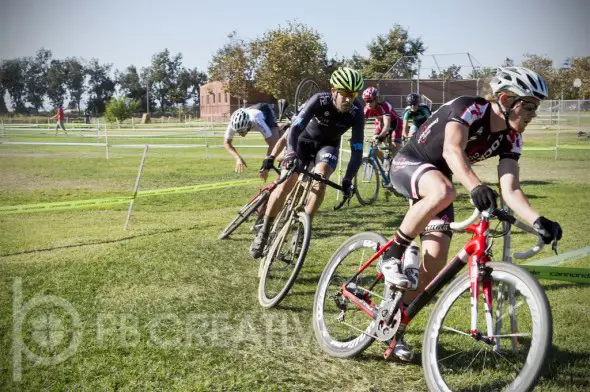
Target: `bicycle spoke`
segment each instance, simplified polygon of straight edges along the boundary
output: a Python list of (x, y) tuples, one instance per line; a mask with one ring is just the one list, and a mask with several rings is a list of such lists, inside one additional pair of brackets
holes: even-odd
[[(500, 300), (495, 303), (496, 311), (491, 314), (485, 310), (485, 306), (478, 306), (477, 319), (477, 326), (486, 326), (488, 322), (496, 326), (493, 335), (479, 335), (475, 338), (470, 334), (471, 299), (469, 278), (464, 274), (459, 283), (453, 284), (443, 294), (432, 311), (433, 316), (428, 324), (426, 336), (432, 327), (437, 329), (436, 338), (429, 339), (425, 337), (423, 349), (423, 362), (430, 389), (443, 390), (490, 391), (505, 390), (529, 390), (527, 386), (535, 382), (540, 370), (550, 344), (551, 322), (548, 316), (549, 311), (544, 292), (533, 277), (526, 275), (518, 276), (518, 266), (501, 263), (490, 263), (494, 268), (492, 274), (494, 282), (491, 295)], [(503, 289), (501, 282), (513, 287), (514, 299), (512, 308), (506, 297), (497, 293)], [(519, 331), (512, 330), (513, 323), (500, 321), (510, 317), (511, 312), (517, 323)]]

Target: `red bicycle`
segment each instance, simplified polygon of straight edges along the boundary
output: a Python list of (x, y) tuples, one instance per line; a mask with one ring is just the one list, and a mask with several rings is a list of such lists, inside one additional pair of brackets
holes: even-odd
[[(387, 358), (415, 316), (439, 293), (426, 326), (422, 346), (422, 361), (426, 382), (430, 391), (483, 390), (529, 391), (534, 387), (540, 376), (552, 343), (552, 315), (546, 295), (539, 283), (528, 271), (512, 263), (492, 261), (490, 223), (491, 217), (536, 234), (532, 228), (501, 209), (479, 213), (477, 209), (467, 221), (450, 223), (448, 229), (469, 231), (474, 234), (465, 246), (406, 309), (402, 301), (404, 290), (387, 283), (375, 267), (369, 268), (393, 244), (378, 233), (368, 232), (354, 235), (341, 245), (325, 268), (319, 281), (314, 299), (313, 323), (316, 339), (326, 352), (336, 357), (347, 357), (359, 354), (376, 340), (385, 342), (388, 346), (383, 355)], [(529, 258), (543, 247), (540, 237), (538, 244), (526, 253), (514, 253), (515, 258)], [(464, 265), (468, 266), (466, 273), (459, 274)]]
[[(251, 228), (251, 230), (257, 230), (261, 224), (269, 197), (272, 192), (283, 181), (279, 176), (273, 182), (261, 188), (258, 194), (254, 196), (251, 200), (241, 207), (237, 214), (219, 235), (217, 239), (225, 239), (239, 227), (243, 223), (249, 219), (256, 211), (257, 215), (257, 218), (254, 224)], [(281, 171), (274, 167), (273, 168), (278, 174)]]

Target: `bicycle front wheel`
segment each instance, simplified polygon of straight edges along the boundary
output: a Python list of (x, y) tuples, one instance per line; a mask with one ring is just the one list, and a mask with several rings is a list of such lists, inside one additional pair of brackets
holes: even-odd
[(361, 166), (354, 179), (355, 193), (360, 204), (363, 205), (369, 205), (374, 203), (378, 197), (380, 182), (380, 175), (377, 167), (373, 161), (368, 157), (363, 158)]
[(311, 220), (309, 215), (304, 212), (300, 212), (291, 219), (285, 222), (274, 239), (265, 258), (260, 278), (258, 294), (259, 302), (263, 307), (268, 308), (273, 307), (280, 303), (285, 297), (293, 285), (304, 262), (309, 245), (311, 236)]
[(256, 211), (257, 211), (267, 202), (270, 192), (264, 191), (241, 208), (238, 213), (234, 218), (219, 235), (217, 239), (225, 239), (233, 232)]
[(319, 85), (312, 79), (306, 78), (301, 81), (298, 86), (296, 90), (295, 97), (295, 105), (294, 109), (296, 114), (300, 111), (304, 103), (312, 96), (320, 91)]
[[(540, 376), (552, 344), (552, 318), (548, 301), (543, 289), (535, 278), (521, 267), (508, 263), (491, 262), (486, 265), (492, 268), (492, 299), (504, 298), (509, 291), (514, 294), (514, 301), (500, 300), (495, 303), (496, 309), (485, 309), (484, 303), (478, 303), (477, 323), (481, 336), (473, 336), (469, 322), (472, 318), (470, 299), (470, 280), (466, 274), (456, 278), (443, 293), (434, 306), (424, 335), (422, 357), (422, 363), (428, 388), (433, 391), (529, 391), (535, 386)], [(510, 317), (517, 320), (518, 330), (509, 322)]]
[[(340, 357), (348, 357), (360, 354), (364, 350), (375, 340), (375, 321), (356, 305), (342, 294), (342, 287), (377, 250), (379, 244), (383, 245), (388, 241), (381, 235), (370, 231), (352, 236), (338, 248), (326, 266), (319, 280), (314, 300), (312, 321), (316, 339), (324, 351), (333, 356)], [(384, 294), (384, 288), (383, 279), (376, 283), (377, 269), (371, 264), (348, 285), (350, 291), (367, 304), (374, 306), (382, 302), (382, 297), (377, 293)]]

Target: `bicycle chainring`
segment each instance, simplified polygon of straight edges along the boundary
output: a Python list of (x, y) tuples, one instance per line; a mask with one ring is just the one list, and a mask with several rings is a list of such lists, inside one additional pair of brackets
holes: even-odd
[[(401, 320), (401, 312), (398, 306), (395, 312), (389, 323), (387, 323), (387, 319), (390, 319), (389, 312), (393, 311), (393, 309), (388, 309), (388, 305), (390, 306), (394, 304), (384, 303), (384, 306), (380, 307), (378, 311), (378, 315), (375, 321), (376, 328), (375, 333), (376, 338), (381, 341), (388, 341), (394, 337), (399, 327)], [(392, 301), (385, 301), (388, 302), (394, 302)]]

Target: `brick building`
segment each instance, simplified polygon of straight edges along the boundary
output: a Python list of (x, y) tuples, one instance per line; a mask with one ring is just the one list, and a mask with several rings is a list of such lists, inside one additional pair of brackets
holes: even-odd
[[(440, 105), (461, 95), (484, 95), (487, 84), (487, 79), (474, 79), (452, 80), (430, 79), (415, 80), (407, 79), (393, 79), (385, 80), (365, 79), (365, 87), (374, 86), (378, 88), (381, 96), (391, 102), (395, 109), (400, 110), (406, 106), (405, 97), (411, 92), (419, 91), (426, 103), (430, 104), (433, 110), (437, 109)], [(221, 82), (214, 81), (201, 86), (200, 108), (201, 118), (219, 122), (227, 122), (230, 116), (237, 108), (261, 102), (276, 104), (276, 99), (264, 93), (256, 92), (250, 95), (246, 102), (225, 92)]]
[(214, 81), (201, 86), (200, 91), (200, 114), (201, 118), (211, 121), (220, 122), (227, 122), (230, 116), (236, 109), (240, 107), (262, 102), (273, 104), (276, 103), (276, 99), (264, 93), (256, 92), (250, 94), (245, 102), (242, 99), (232, 96), (224, 90), (222, 82)]

